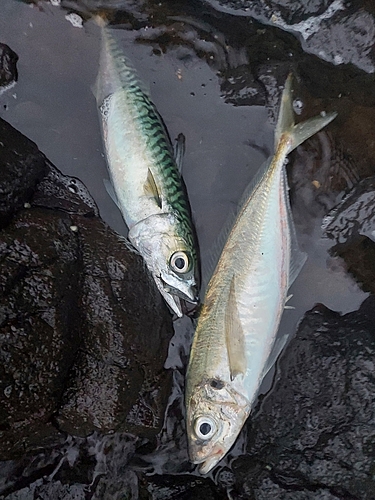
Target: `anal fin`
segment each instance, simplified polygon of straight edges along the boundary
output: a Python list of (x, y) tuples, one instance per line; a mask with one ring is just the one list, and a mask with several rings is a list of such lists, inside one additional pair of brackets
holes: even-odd
[(288, 338), (288, 334), (284, 334), (284, 335), (276, 339), (274, 345), (265, 365), (263, 369), (262, 376), (263, 379), (266, 375), (274, 365), (276, 363), (277, 359), (284, 348), (287, 342)]

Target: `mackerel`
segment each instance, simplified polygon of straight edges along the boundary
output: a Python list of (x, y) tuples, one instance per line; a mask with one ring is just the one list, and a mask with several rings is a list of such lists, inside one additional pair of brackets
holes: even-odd
[(140, 81), (132, 64), (124, 54), (101, 18), (96, 20), (102, 27), (102, 44), (99, 73), (96, 88), (96, 97), (100, 113), (102, 130), (111, 182), (108, 190), (118, 206), (129, 229), (128, 238), (132, 245), (142, 256), (159, 290), (170, 307), (178, 316), (182, 316), (180, 298), (195, 303), (197, 302), (197, 260), (196, 243), (186, 191), (176, 161), (181, 162), (183, 145), (182, 134), (177, 142), (175, 154), (165, 126), (148, 93)]

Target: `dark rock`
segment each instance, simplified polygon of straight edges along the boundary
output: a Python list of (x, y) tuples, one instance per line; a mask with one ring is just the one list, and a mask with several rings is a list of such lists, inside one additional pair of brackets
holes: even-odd
[(44, 177), (48, 169), (45, 157), (38, 149), (36, 145), (8, 124), (4, 120), (0, 119), (0, 166), (1, 170), (0, 187), (0, 228), (6, 227), (14, 213), (19, 209), (24, 206), (24, 203), (29, 202), (39, 181)]
[(170, 332), (170, 320), (160, 295), (155, 292), (154, 284), (146, 273), (139, 256), (132, 252), (124, 252), (125, 243), (103, 223), (97, 219), (84, 219), (78, 223), (78, 234), (82, 263), (82, 290), (80, 298), (83, 318), (81, 327), (82, 343), (78, 359), (71, 374), (71, 380), (58, 419), (61, 428), (73, 434), (86, 435), (95, 428), (103, 432), (116, 429), (133, 431), (137, 434), (148, 429), (154, 432), (160, 428), (163, 415), (163, 402), (167, 396), (169, 374), (163, 369)]
[(223, 77), (221, 87), (221, 91), (225, 97), (226, 102), (236, 105), (236, 106), (243, 105), (249, 106), (254, 105), (264, 106), (266, 101), (264, 93), (264, 89), (259, 81), (256, 81), (248, 66), (239, 66), (226, 71), (222, 76)]
[(79, 276), (78, 246), (77, 237), (70, 229), (72, 222), (67, 216), (37, 209), (22, 210), (2, 234), (0, 246), (1, 263), (0, 330), (0, 390), (3, 400), (0, 410), (1, 433), (0, 446), (2, 457), (21, 453), (36, 440), (38, 433), (42, 436), (55, 431), (49, 423), (62, 395), (65, 379), (72, 364), (80, 341), (77, 308)]
[(325, 236), (331, 239), (334, 244), (330, 251), (331, 255), (341, 257), (345, 263), (346, 271), (353, 275), (364, 291), (375, 293), (375, 177), (369, 177), (359, 182), (350, 192), (325, 218), (323, 222), (323, 228)]
[(2, 187), (1, 198), (3, 228), (0, 239), (0, 392), (3, 396), (0, 411), (0, 460), (10, 459), (56, 443), (57, 448), (61, 447), (62, 430), (77, 435), (86, 436), (94, 431), (109, 432), (120, 430), (151, 438), (160, 429), (170, 388), (170, 373), (163, 368), (172, 331), (171, 315), (147, 272), (141, 257), (128, 249), (125, 242), (98, 218), (96, 205), (80, 181), (62, 176), (27, 139), (1, 120)]
[(265, 24), (281, 28), (296, 35), (300, 41), (303, 50), (335, 65), (351, 64), (368, 73), (373, 73), (375, 69), (375, 44), (374, 40), (375, 24), (374, 13), (369, 5), (364, 1), (353, 3), (347, 3), (337, 0), (296, 1), (274, 0), (261, 1), (239, 0), (204, 0), (220, 11), (241, 16), (249, 16)]
[(61, 210), (67, 213), (89, 217), (90, 216), (100, 216), (95, 203), (84, 184), (78, 179), (62, 175), (47, 159), (48, 168), (47, 173), (38, 185), (32, 199), (33, 206), (39, 206), (55, 210)]
[(18, 55), (7, 45), (3, 43), (0, 43), (0, 94), (9, 87), (13, 86), (16, 82), (18, 77), (16, 64), (18, 60)]
[(331, 239), (337, 244), (341, 244), (350, 243), (364, 235), (375, 242), (375, 178), (371, 177), (361, 180), (342, 201), (342, 202), (329, 213), (325, 219), (323, 226), (326, 236)]
[(187, 476), (170, 476), (166, 475), (160, 476), (155, 475), (148, 478), (143, 478), (141, 483), (139, 496), (140, 500), (188, 500), (192, 499), (199, 500), (219, 500), (224, 498), (224, 492), (218, 491), (213, 481), (203, 477)]
[(373, 473), (375, 466), (374, 444), (375, 436), (375, 391), (374, 372), (375, 338), (374, 332), (375, 312), (375, 298), (370, 296), (358, 311), (341, 316), (322, 306), (317, 306), (305, 316), (294, 339), (289, 344), (279, 364), (279, 377), (271, 393), (262, 401), (260, 406), (248, 423), (248, 437), (247, 454), (237, 459), (233, 466), (236, 482), (234, 498), (275, 499), (349, 499), (374, 500), (375, 484)]

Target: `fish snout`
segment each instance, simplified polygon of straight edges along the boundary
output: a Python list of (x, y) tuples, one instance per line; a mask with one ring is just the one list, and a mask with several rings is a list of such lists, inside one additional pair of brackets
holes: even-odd
[(199, 464), (199, 472), (202, 474), (206, 474), (212, 470), (224, 456), (225, 452), (221, 446), (214, 446), (208, 454), (206, 450), (202, 449), (202, 446), (196, 445), (191, 444), (189, 448), (189, 454), (191, 462), (195, 464)]
[(191, 279), (187, 280), (177, 279), (173, 276), (162, 273), (160, 277), (162, 281), (165, 292), (178, 297), (183, 300), (187, 301), (196, 305), (199, 301), (199, 296), (197, 287), (195, 281)]

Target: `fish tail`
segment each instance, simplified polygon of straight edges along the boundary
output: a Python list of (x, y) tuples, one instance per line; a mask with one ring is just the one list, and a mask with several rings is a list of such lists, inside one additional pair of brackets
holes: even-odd
[(275, 141), (276, 149), (286, 134), (288, 137), (288, 148), (287, 155), (306, 140), (326, 126), (337, 116), (337, 112), (324, 113), (301, 123), (295, 124), (292, 97), (292, 74), (289, 74), (282, 95), (278, 119), (275, 134)]
[(101, 28), (105, 28), (108, 24), (108, 20), (105, 13), (103, 12), (99, 12), (93, 16), (93, 19), (96, 24)]

